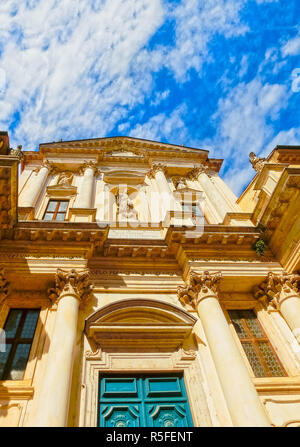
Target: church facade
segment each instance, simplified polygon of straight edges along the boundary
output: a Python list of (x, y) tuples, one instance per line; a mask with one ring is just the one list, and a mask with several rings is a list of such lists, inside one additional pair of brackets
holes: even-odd
[(126, 137), (116, 137), (40, 144), (38, 151), (11, 150), (7, 132), (1, 132), (0, 140), (0, 426), (153, 427), (300, 426), (300, 242), (300, 146), (277, 146), (265, 160), (250, 154), (254, 178), (238, 199), (218, 174), (223, 160), (209, 157), (209, 151)]

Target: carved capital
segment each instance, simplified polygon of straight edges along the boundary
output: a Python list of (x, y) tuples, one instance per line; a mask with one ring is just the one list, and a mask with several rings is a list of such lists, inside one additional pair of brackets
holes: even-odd
[(19, 161), (23, 159), (24, 158), (24, 154), (22, 150), (22, 145), (18, 145), (17, 148), (17, 149), (10, 148), (10, 150), (9, 155), (13, 157), (17, 157), (19, 160)]
[(88, 270), (78, 271), (74, 269), (68, 271), (60, 269), (57, 270), (55, 281), (55, 288), (50, 289), (48, 290), (49, 298), (51, 301), (55, 302), (67, 295), (72, 295), (81, 302), (88, 298), (92, 292), (93, 288), (90, 282), (90, 274)]
[(249, 160), (251, 164), (255, 171), (260, 172), (263, 168), (264, 164), (266, 163), (266, 159), (264, 158), (260, 158), (256, 156), (254, 152), (251, 152), (249, 155)]
[(178, 287), (178, 296), (179, 300), (188, 310), (197, 309), (197, 306), (201, 300), (209, 296), (217, 296), (219, 283), (222, 276), (221, 272), (217, 272), (212, 274), (206, 271), (201, 274), (191, 271), (188, 284), (184, 287)]
[(5, 275), (4, 268), (0, 269), (0, 304), (8, 297), (9, 291), (9, 282), (6, 280)]
[(260, 286), (256, 286), (253, 291), (255, 298), (263, 302), (269, 302), (274, 308), (279, 309), (282, 302), (286, 299), (292, 296), (297, 296), (300, 298), (299, 292), (300, 280), (300, 275), (296, 274), (290, 274), (284, 273), (279, 275), (269, 272), (265, 281), (262, 282)]
[(36, 172), (38, 174), (42, 168), (47, 168), (49, 172), (49, 174), (53, 175), (57, 174), (58, 170), (57, 169), (53, 164), (54, 163), (49, 162), (48, 160), (44, 160), (40, 166), (36, 168), (34, 172)]
[(198, 180), (199, 175), (202, 173), (208, 173), (208, 167), (206, 166), (199, 166), (201, 167), (196, 167), (192, 169), (192, 170), (187, 173), (186, 177), (191, 180)]
[(97, 163), (95, 161), (89, 160), (91, 161), (85, 161), (82, 166), (81, 165), (78, 171), (78, 173), (83, 176), (87, 168), (89, 168), (93, 169), (94, 173), (94, 175), (98, 175), (100, 172), (98, 168), (97, 167)]
[(152, 165), (152, 166), (150, 170), (147, 175), (151, 178), (155, 178), (156, 173), (160, 171), (162, 171), (166, 176), (167, 172), (167, 167), (164, 165), (160, 163)]

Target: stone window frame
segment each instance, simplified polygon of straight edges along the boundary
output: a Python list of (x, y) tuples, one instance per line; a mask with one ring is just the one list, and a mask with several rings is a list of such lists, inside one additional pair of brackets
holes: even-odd
[[(30, 309), (40, 309), (40, 311), (33, 339), (26, 366), (24, 372), (23, 380), (0, 380), (0, 387), (3, 387), (3, 391), (7, 393), (7, 398), (31, 399), (33, 396), (33, 382), (37, 364), (38, 361), (42, 356), (44, 349), (46, 335), (45, 332), (45, 325), (47, 320), (49, 309), (41, 300), (28, 300), (24, 305), (24, 301), (12, 293), (12, 296), (5, 301), (0, 308), (0, 329), (3, 329), (10, 310), (15, 308)], [(0, 400), (1, 398), (1, 389), (0, 391)]]
[[(272, 320), (269, 310), (267, 309), (260, 303), (255, 300), (225, 300), (221, 305), (226, 319), (228, 323), (233, 336), (244, 360), (250, 375), (255, 385), (263, 383), (272, 382), (288, 381), (291, 379), (300, 375), (300, 361), (299, 363), (292, 357), (280, 332)], [(257, 378), (254, 374), (238, 336), (234, 328), (227, 310), (240, 310), (247, 310), (252, 309), (255, 313), (259, 322), (261, 325), (270, 343), (285, 371), (287, 375), (283, 377), (269, 377)]]

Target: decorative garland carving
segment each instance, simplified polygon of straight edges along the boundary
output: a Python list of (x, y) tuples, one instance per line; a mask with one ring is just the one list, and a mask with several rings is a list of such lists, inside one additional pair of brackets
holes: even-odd
[(90, 283), (90, 274), (88, 270), (78, 271), (74, 269), (68, 271), (58, 268), (57, 271), (55, 281), (56, 282), (55, 287), (48, 290), (49, 298), (54, 303), (65, 295), (72, 295), (76, 297), (79, 301), (83, 301), (89, 297), (92, 293), (93, 287)]
[(178, 294), (178, 298), (182, 305), (190, 310), (195, 310), (198, 304), (202, 298), (209, 295), (213, 295), (217, 296), (219, 283), (222, 276), (221, 272), (217, 272), (212, 274), (207, 271), (203, 272), (203, 274), (199, 274), (193, 271), (190, 273), (189, 282), (185, 287), (179, 286), (177, 290)]
[(280, 297), (283, 292), (287, 296), (292, 295), (299, 294), (300, 282), (300, 274), (290, 274), (284, 273), (280, 274), (276, 274), (269, 272), (265, 281), (262, 282), (260, 286), (256, 286), (253, 291), (255, 298), (261, 301), (266, 303), (270, 302), (273, 307), (278, 310), (282, 301)]

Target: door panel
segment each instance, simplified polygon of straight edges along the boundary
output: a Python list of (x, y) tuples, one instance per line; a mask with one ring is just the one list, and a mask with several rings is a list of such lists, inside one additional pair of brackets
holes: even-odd
[(172, 404), (168, 405), (162, 404), (151, 406), (147, 405), (147, 426), (152, 427), (185, 427), (189, 425), (186, 415), (185, 405), (179, 404)]
[(143, 375), (131, 376), (124, 375), (120, 376), (102, 376), (99, 381), (99, 425), (103, 427), (144, 427), (188, 427), (193, 425), (183, 379), (182, 375), (154, 376), (156, 375)]
[(100, 405), (100, 419), (102, 423), (101, 426), (106, 427), (137, 427), (141, 426), (140, 416), (141, 412), (140, 405)]

